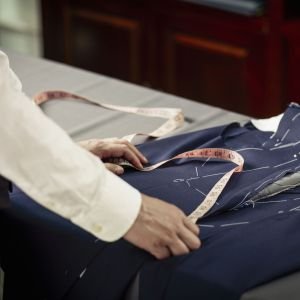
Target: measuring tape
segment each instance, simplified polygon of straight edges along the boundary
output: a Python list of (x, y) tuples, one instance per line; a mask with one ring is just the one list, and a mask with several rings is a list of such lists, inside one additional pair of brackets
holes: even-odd
[[(161, 137), (181, 126), (184, 121), (184, 117), (180, 109), (172, 108), (145, 108), (126, 106), (113, 105), (102, 103), (71, 93), (64, 91), (44, 91), (34, 96), (33, 100), (38, 105), (54, 99), (76, 99), (83, 100), (107, 109), (137, 114), (149, 117), (158, 117), (168, 119), (159, 128), (148, 134), (144, 133), (136, 133), (123, 137), (130, 141), (137, 135), (142, 135), (154, 138)], [(232, 150), (220, 148), (204, 148), (185, 152), (168, 159), (147, 167), (137, 170), (144, 171), (151, 171), (172, 160), (186, 158), (214, 158), (234, 162), (237, 166), (225, 174), (224, 174), (222, 178), (214, 185), (203, 201), (188, 217), (191, 221), (195, 223), (212, 208), (234, 172), (241, 172), (243, 168), (244, 160), (240, 154)], [(106, 161), (121, 165), (126, 165), (135, 168), (134, 166), (127, 161), (121, 158), (111, 158)]]
[(130, 163), (128, 161), (121, 158), (114, 158), (108, 159), (109, 162), (121, 165), (126, 165), (134, 168), (141, 171), (151, 171), (170, 161), (177, 159), (188, 158), (214, 158), (234, 162), (237, 166), (231, 170), (223, 175), (223, 176), (213, 187), (202, 202), (188, 217), (194, 223), (211, 209), (216, 202), (219, 196), (225, 187), (234, 172), (241, 172), (243, 168), (244, 160), (242, 156), (238, 153), (232, 150), (225, 149), (221, 148), (204, 148), (202, 149), (197, 149), (181, 153), (182, 154), (177, 155), (172, 158), (165, 160), (150, 166), (139, 169), (135, 167)]
[(158, 128), (150, 133), (136, 133), (125, 136), (122, 138), (129, 141), (133, 140), (135, 136), (146, 136), (152, 138), (156, 138), (161, 137), (173, 131), (184, 124), (184, 117), (181, 109), (175, 108), (166, 108), (162, 107), (156, 108), (147, 108), (127, 106), (113, 105), (104, 103), (100, 103), (95, 100), (92, 100), (76, 94), (71, 93), (64, 91), (54, 90), (52, 91), (45, 91), (39, 93), (33, 97), (34, 102), (38, 105), (40, 105), (48, 101), (55, 99), (77, 99), (82, 100), (107, 109), (124, 112), (136, 114), (148, 117), (159, 117), (167, 120)]

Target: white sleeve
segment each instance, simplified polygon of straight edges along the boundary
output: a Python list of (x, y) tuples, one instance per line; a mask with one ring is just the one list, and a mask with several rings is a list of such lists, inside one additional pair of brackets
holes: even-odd
[(70, 220), (102, 240), (109, 241), (117, 240), (125, 234), (134, 222), (139, 212), (141, 203), (141, 196), (139, 192), (124, 181), (107, 170), (99, 159), (74, 143), (68, 135), (42, 112), (21, 90), (21, 84), (10, 68), (7, 56), (0, 50), (0, 173), (18, 186), (33, 199), (45, 207)]

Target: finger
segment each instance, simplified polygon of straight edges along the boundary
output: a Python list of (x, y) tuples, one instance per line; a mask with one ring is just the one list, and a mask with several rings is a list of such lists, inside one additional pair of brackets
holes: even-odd
[(124, 173), (124, 171), (123, 167), (120, 166), (112, 163), (105, 163), (105, 167), (110, 171), (117, 175), (120, 175)]
[(116, 142), (120, 139), (116, 137), (111, 137), (109, 138), (99, 139), (99, 141), (106, 143), (111, 143), (109, 144), (114, 143)]
[(195, 234), (196, 234), (198, 237), (200, 233), (200, 229), (198, 225), (194, 223), (189, 219), (188, 218), (184, 218), (183, 221), (185, 226), (189, 229)]
[(130, 148), (140, 160), (144, 163), (148, 163), (148, 161), (146, 157), (131, 143), (126, 140), (121, 140), (120, 142), (124, 144)]
[(107, 158), (119, 157), (123, 157), (131, 163), (136, 167), (140, 169), (144, 168), (140, 160), (136, 155), (131, 149), (131, 148), (124, 144), (119, 143), (115, 143), (117, 144), (111, 145), (101, 152), (101, 159), (104, 160)]
[(139, 158), (131, 149), (126, 147), (126, 148), (123, 149), (124, 152), (123, 153), (124, 158), (130, 162), (136, 167), (140, 169), (144, 168)]
[(182, 242), (186, 245), (188, 249), (192, 250), (196, 250), (197, 249), (201, 246), (201, 242), (198, 236), (192, 231), (183, 225), (180, 232), (179, 231), (178, 235)]
[(171, 253), (168, 247), (164, 246), (160, 246), (162, 247), (157, 247), (153, 250), (149, 252), (156, 257), (156, 258), (160, 260), (163, 259), (167, 258), (171, 256)]
[(174, 256), (186, 254), (190, 252), (190, 250), (184, 242), (178, 237), (174, 239), (173, 239), (171, 243), (168, 246), (171, 252)]

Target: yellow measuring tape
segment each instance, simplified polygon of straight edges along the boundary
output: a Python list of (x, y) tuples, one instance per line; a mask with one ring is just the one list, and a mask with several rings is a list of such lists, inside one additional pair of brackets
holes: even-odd
[(109, 159), (109, 163), (110, 162), (121, 165), (125, 165), (130, 166), (138, 170), (143, 171), (151, 171), (170, 161), (177, 159), (188, 158), (214, 158), (222, 160), (230, 161), (238, 165), (228, 172), (224, 174), (222, 178), (216, 183), (207, 195), (201, 204), (188, 216), (190, 220), (196, 223), (199, 218), (200, 218), (210, 210), (216, 202), (221, 193), (234, 172), (241, 172), (243, 168), (244, 160), (242, 156), (238, 153), (232, 150), (225, 149), (221, 148), (203, 148), (189, 151), (179, 154), (167, 160), (162, 161), (153, 165), (139, 169), (136, 168), (131, 164), (127, 161), (121, 158), (115, 158)]
[[(168, 120), (159, 127), (159, 128), (150, 133), (135, 133), (124, 137), (130, 141), (137, 135), (142, 135), (155, 138), (163, 136), (181, 126), (184, 122), (184, 118), (181, 110), (176, 108), (146, 108), (126, 106), (113, 105), (102, 103), (74, 94), (63, 91), (46, 91), (38, 94), (33, 98), (36, 104), (39, 105), (53, 99), (80, 99), (107, 109), (142, 115), (148, 117), (160, 117)], [(204, 148), (202, 149), (196, 149), (179, 154), (167, 160), (162, 161), (153, 165), (137, 170), (144, 171), (151, 171), (172, 160), (186, 158), (214, 158), (222, 160), (230, 161), (238, 165), (223, 175), (213, 187), (199, 206), (187, 217), (195, 223), (212, 208), (234, 172), (241, 172), (243, 168), (244, 160), (240, 154), (232, 150), (220, 148)], [(134, 166), (127, 161), (121, 158), (111, 158), (110, 162), (122, 165)]]
[(34, 102), (38, 105), (54, 99), (77, 99), (82, 100), (107, 109), (124, 112), (136, 114), (148, 117), (157, 117), (167, 119), (160, 127), (150, 133), (136, 133), (123, 137), (123, 139), (127, 139), (128, 141), (132, 141), (135, 136), (139, 135), (155, 138), (161, 137), (173, 131), (177, 128), (183, 125), (184, 121), (184, 117), (181, 109), (175, 108), (147, 108), (128, 106), (113, 105), (105, 103), (99, 103), (98, 101), (89, 99), (76, 94), (71, 93), (64, 91), (45, 91), (39, 93), (33, 97)]

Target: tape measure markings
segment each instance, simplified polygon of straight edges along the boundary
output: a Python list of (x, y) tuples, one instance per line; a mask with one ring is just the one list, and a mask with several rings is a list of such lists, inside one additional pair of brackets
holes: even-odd
[(41, 92), (34, 96), (33, 99), (36, 104), (39, 105), (54, 99), (77, 99), (85, 101), (107, 109), (124, 112), (136, 114), (149, 117), (158, 117), (162, 118), (167, 119), (161, 126), (150, 133), (136, 133), (129, 135), (124, 136), (123, 138), (131, 142), (135, 136), (139, 135), (155, 138), (161, 137), (169, 133), (183, 125), (184, 121), (184, 117), (181, 109), (175, 108), (164, 108), (166, 107), (158, 108), (144, 108), (131, 106), (127, 106), (113, 105), (105, 103), (100, 103), (82, 96), (64, 91), (54, 90), (48, 91)]
[(203, 201), (188, 217), (192, 222), (196, 223), (198, 219), (204, 216), (213, 206), (222, 192), (233, 173), (237, 172), (241, 172), (243, 169), (244, 160), (242, 156), (238, 153), (232, 150), (225, 149), (221, 148), (205, 148), (201, 149), (197, 149), (185, 152), (175, 156), (172, 158), (162, 161), (150, 166), (139, 169), (135, 167), (130, 163), (126, 160), (122, 158), (116, 158), (108, 159), (109, 162), (121, 165), (126, 165), (134, 168), (140, 171), (148, 172), (156, 169), (166, 163), (176, 159), (189, 158), (214, 158), (229, 161), (235, 163), (237, 166), (222, 176), (209, 192)]
[[(148, 134), (144, 133), (136, 133), (123, 137), (130, 141), (137, 135), (142, 135), (155, 138), (164, 136), (165, 135), (179, 127), (184, 123), (184, 117), (181, 109), (173, 108), (146, 108), (126, 106), (114, 105), (99, 102), (71, 93), (64, 91), (54, 90), (56, 91), (45, 91), (38, 94), (33, 97), (34, 102), (38, 105), (54, 99), (79, 99), (108, 109), (141, 115), (149, 117), (159, 117), (168, 119), (160, 127)], [(172, 160), (184, 158), (213, 158), (230, 161), (236, 164), (237, 166), (223, 175), (209, 192), (203, 201), (188, 217), (194, 223), (212, 208), (234, 172), (241, 172), (243, 168), (244, 160), (240, 154), (232, 150), (220, 148), (204, 148), (185, 152), (177, 155), (172, 158), (162, 161), (150, 166), (137, 170), (144, 171), (151, 171)], [(127, 165), (136, 168), (127, 161), (121, 158), (110, 158), (109, 162), (122, 165)]]

